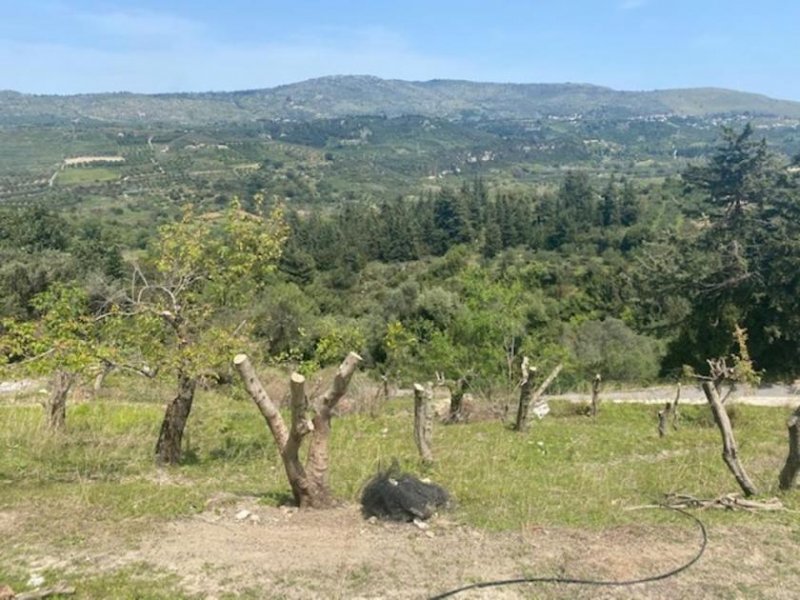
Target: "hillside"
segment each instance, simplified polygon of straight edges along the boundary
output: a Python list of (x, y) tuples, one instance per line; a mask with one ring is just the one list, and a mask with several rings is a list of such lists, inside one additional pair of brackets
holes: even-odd
[(260, 90), (149, 95), (128, 93), (90, 94), (67, 96), (28, 95), (10, 91), (0, 92), (0, 124), (51, 123), (79, 118), (119, 122), (157, 122), (187, 124), (274, 119), (308, 120), (356, 115), (385, 115), (390, 117), (411, 114), (451, 119), (521, 119), (582, 115), (597, 118), (626, 118), (668, 114), (679, 116), (705, 116), (743, 114), (754, 116), (800, 118), (800, 102), (778, 100), (755, 94), (712, 88), (679, 89), (641, 92), (621, 91), (585, 84), (510, 84), (444, 80), (418, 82), (387, 80), (369, 76), (331, 76)]

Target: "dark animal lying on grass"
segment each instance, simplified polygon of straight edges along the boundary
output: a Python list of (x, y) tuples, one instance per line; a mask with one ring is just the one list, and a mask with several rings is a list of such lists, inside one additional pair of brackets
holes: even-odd
[(362, 512), (366, 518), (373, 516), (383, 519), (399, 521), (425, 520), (431, 517), (438, 508), (447, 507), (449, 500), (449, 495), (443, 488), (435, 484), (425, 482), (407, 473), (402, 473), (397, 465), (393, 464), (388, 470), (377, 473), (364, 487), (361, 498)]

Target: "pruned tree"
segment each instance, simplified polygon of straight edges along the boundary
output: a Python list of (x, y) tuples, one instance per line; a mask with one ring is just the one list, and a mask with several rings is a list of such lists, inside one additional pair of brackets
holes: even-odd
[(529, 359), (526, 355), (521, 363), (521, 380), (519, 386), (520, 390), (518, 407), (516, 421), (516, 429), (520, 430), (520, 423), (527, 423), (528, 417), (528, 411), (530, 407), (533, 379), (537, 371), (537, 367), (531, 367)]
[(779, 477), (779, 483), (780, 489), (785, 490), (791, 489), (794, 484), (798, 470), (800, 470), (800, 405), (794, 411), (787, 423), (789, 450), (784, 466)]
[(414, 439), (423, 462), (428, 463), (433, 463), (432, 441), (433, 419), (433, 413), (430, 404), (432, 397), (432, 387), (430, 383), (426, 386), (416, 383), (414, 385)]
[(464, 422), (468, 418), (463, 401), (469, 387), (472, 377), (472, 373), (468, 373), (461, 376), (455, 381), (448, 381), (446, 384), (450, 392), (450, 404), (448, 414), (444, 422), (452, 424)]
[(679, 381), (676, 387), (676, 394), (674, 402), (671, 409), (672, 417), (672, 423), (673, 429), (677, 430), (679, 427), (679, 405), (681, 394), (681, 382)]
[(657, 413), (659, 437), (663, 437), (666, 435), (670, 418), (672, 421), (672, 426), (676, 431), (678, 428), (678, 405), (680, 400), (681, 390), (681, 383), (678, 381), (676, 395), (674, 402), (666, 401), (664, 408)]
[(529, 412), (539, 406), (541, 397), (563, 369), (563, 363), (559, 363), (549, 374), (547, 377), (539, 386), (531, 396), (528, 404), (528, 408), (523, 410), (518, 411), (518, 418), (513, 428), (515, 431), (526, 431), (529, 426)]
[[(280, 453), (295, 502), (301, 508), (329, 508), (334, 502), (328, 476), (330, 459), (329, 444), (333, 412), (337, 404), (346, 392), (349, 383), (362, 357), (351, 351), (340, 365), (329, 389), (322, 395), (311, 400), (306, 396), (305, 377), (298, 373), (292, 373), (290, 380), (291, 404), (291, 423), (288, 429), (275, 403), (266, 392), (246, 354), (235, 355), (233, 363), (243, 382), (246, 389), (264, 418)], [(301, 462), (299, 454), (305, 436), (311, 436), (305, 464)]]
[(602, 379), (600, 373), (596, 373), (592, 381), (591, 411), (591, 417), (597, 417), (599, 412), (600, 394), (600, 390)]

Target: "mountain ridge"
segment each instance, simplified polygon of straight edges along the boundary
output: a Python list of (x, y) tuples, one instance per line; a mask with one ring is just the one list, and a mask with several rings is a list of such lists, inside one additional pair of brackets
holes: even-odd
[(630, 91), (583, 83), (502, 83), (444, 79), (413, 81), (380, 78), (369, 75), (333, 75), (273, 87), (246, 90), (144, 94), (124, 92), (66, 95), (35, 95), (6, 90), (0, 91), (0, 122), (8, 124), (81, 118), (125, 122), (165, 122), (179, 124), (288, 119), (301, 121), (359, 115), (383, 115), (389, 117), (413, 115), (452, 119), (534, 119), (546, 117), (571, 117), (579, 115), (603, 118), (631, 118), (661, 115), (696, 117), (737, 114), (778, 118), (800, 119), (800, 102), (775, 99), (762, 94), (712, 87)]

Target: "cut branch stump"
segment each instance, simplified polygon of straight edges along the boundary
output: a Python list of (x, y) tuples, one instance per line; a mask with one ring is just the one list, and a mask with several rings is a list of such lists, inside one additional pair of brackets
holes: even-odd
[(600, 395), (600, 388), (602, 380), (600, 373), (597, 373), (594, 378), (592, 382), (591, 417), (597, 417), (599, 411)]
[(667, 402), (664, 408), (658, 412), (658, 429), (659, 437), (663, 437), (666, 433), (667, 427), (667, 422), (669, 418), (670, 414), (672, 410), (672, 404), (669, 402)]
[(668, 424), (671, 418), (673, 430), (678, 430), (678, 407), (681, 391), (680, 381), (677, 385), (676, 397), (673, 403), (667, 402), (662, 410), (658, 412), (658, 429), (659, 437), (663, 437), (667, 434)]
[(525, 420), (518, 420), (514, 427), (515, 431), (526, 431), (529, 426), (529, 414), (531, 410), (534, 410), (545, 402), (540, 402), (540, 398), (545, 392), (549, 386), (556, 378), (563, 368), (563, 364), (559, 363), (550, 373), (531, 396), (526, 410), (518, 411), (518, 417), (521, 411)]
[(451, 395), (449, 413), (445, 422), (451, 424), (464, 422), (467, 418), (463, 404), (463, 399), (469, 387), (470, 375), (466, 374), (459, 378), (451, 388)]
[(414, 387), (414, 436), (415, 442), (423, 462), (428, 463), (433, 463), (432, 441), (433, 419), (433, 412), (431, 409), (432, 389), (430, 384), (426, 387), (415, 382)]
[(783, 490), (788, 490), (792, 488), (794, 484), (798, 470), (800, 470), (800, 406), (798, 406), (789, 419), (787, 423), (789, 442), (789, 452), (784, 466), (779, 477), (779, 487)]
[(521, 364), (522, 377), (520, 385), (520, 391), (517, 416), (514, 429), (520, 431), (523, 424), (528, 422), (528, 413), (531, 402), (533, 379), (537, 371), (536, 367), (530, 367), (529, 362), (529, 358), (525, 356)]
[(681, 393), (681, 384), (679, 381), (677, 384), (676, 396), (671, 410), (672, 414), (672, 423), (673, 429), (678, 430), (679, 426), (679, 413), (678, 409)]
[(55, 373), (52, 382), (52, 390), (45, 403), (48, 427), (54, 431), (64, 431), (66, 422), (66, 403), (69, 392), (75, 382), (76, 374), (60, 370)]

